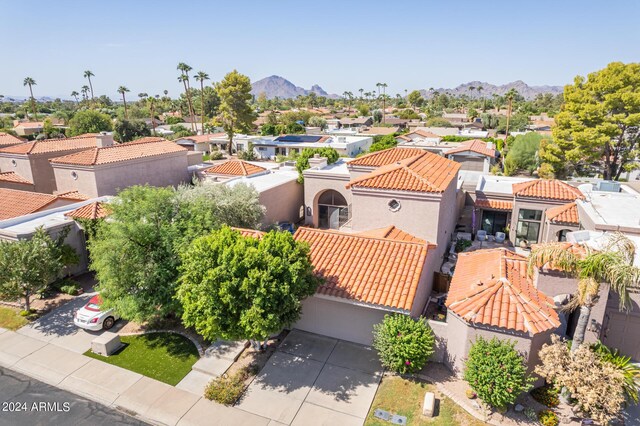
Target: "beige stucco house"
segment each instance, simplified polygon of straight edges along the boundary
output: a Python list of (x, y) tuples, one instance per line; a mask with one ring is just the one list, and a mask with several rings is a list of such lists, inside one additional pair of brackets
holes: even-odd
[(145, 138), (127, 143), (114, 145), (112, 135), (100, 135), (101, 144), (83, 151), (49, 159), (55, 178), (57, 190), (61, 192), (70, 191), (77, 191), (91, 198), (106, 195), (116, 195), (118, 191), (134, 185), (173, 186), (190, 182), (191, 178), (188, 169), (188, 150), (172, 142), (159, 138)]
[[(24, 182), (31, 185), (31, 190), (39, 192), (52, 194), (58, 190), (54, 173), (49, 161), (52, 158), (85, 150), (95, 147), (101, 143), (101, 135), (95, 134), (86, 134), (70, 138), (41, 140), (0, 148), (0, 173), (12, 172)], [(17, 178), (10, 181), (0, 179), (0, 187), (15, 188)]]

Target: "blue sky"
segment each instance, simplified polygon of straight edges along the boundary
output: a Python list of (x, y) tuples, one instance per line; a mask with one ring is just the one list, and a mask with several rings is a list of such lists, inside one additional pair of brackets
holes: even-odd
[(82, 76), (85, 69), (94, 71), (94, 92), (117, 98), (117, 86), (126, 85), (133, 93), (160, 94), (165, 88), (174, 96), (180, 91), (175, 66), (182, 61), (218, 80), (234, 68), (256, 80), (274, 74), (283, 76), (299, 86), (307, 88), (316, 83), (331, 93), (375, 89), (376, 82), (387, 82), (389, 94), (430, 87), (450, 87), (472, 80), (501, 84), (519, 79), (534, 85), (546, 84), (561, 85), (571, 82), (575, 74), (583, 75), (601, 68), (611, 61), (640, 61), (639, 1), (602, 1), (434, 1), (277, 0), (191, 1), (185, 2), (157, 0), (63, 1), (0, 0), (0, 30), (3, 64), (0, 68), (0, 94), (22, 96), (29, 94), (21, 82), (26, 75), (37, 80), (36, 96), (66, 96), (86, 83)]

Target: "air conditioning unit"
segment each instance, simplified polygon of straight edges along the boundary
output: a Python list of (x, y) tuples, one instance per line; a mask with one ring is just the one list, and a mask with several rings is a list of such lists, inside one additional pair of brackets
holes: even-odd
[(612, 181), (599, 181), (597, 185), (597, 189), (598, 191), (607, 192), (620, 192), (620, 188), (621, 186), (620, 182)]
[(590, 240), (591, 235), (590, 231), (586, 230), (579, 230), (581, 231), (576, 231), (567, 233), (566, 237), (566, 241), (570, 243), (581, 243)]

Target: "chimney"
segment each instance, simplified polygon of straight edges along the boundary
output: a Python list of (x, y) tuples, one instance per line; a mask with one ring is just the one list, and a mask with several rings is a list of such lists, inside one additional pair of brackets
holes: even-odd
[(96, 146), (99, 148), (109, 147), (114, 145), (114, 142), (113, 135), (109, 133), (105, 132), (101, 132), (100, 134), (96, 136)]
[(321, 169), (327, 166), (327, 159), (326, 157), (322, 157), (318, 154), (314, 154), (314, 158), (309, 158), (309, 162), (310, 168), (319, 169)]

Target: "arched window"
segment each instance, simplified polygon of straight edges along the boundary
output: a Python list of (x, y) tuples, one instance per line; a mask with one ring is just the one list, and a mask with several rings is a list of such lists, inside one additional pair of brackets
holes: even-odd
[(344, 225), (349, 219), (349, 208), (346, 199), (338, 192), (334, 190), (327, 190), (321, 194), (318, 200), (319, 226), (321, 228), (338, 229)]
[(562, 242), (566, 241), (566, 239), (567, 233), (572, 232), (574, 231), (567, 229), (562, 229), (556, 233), (557, 239), (558, 242)]

